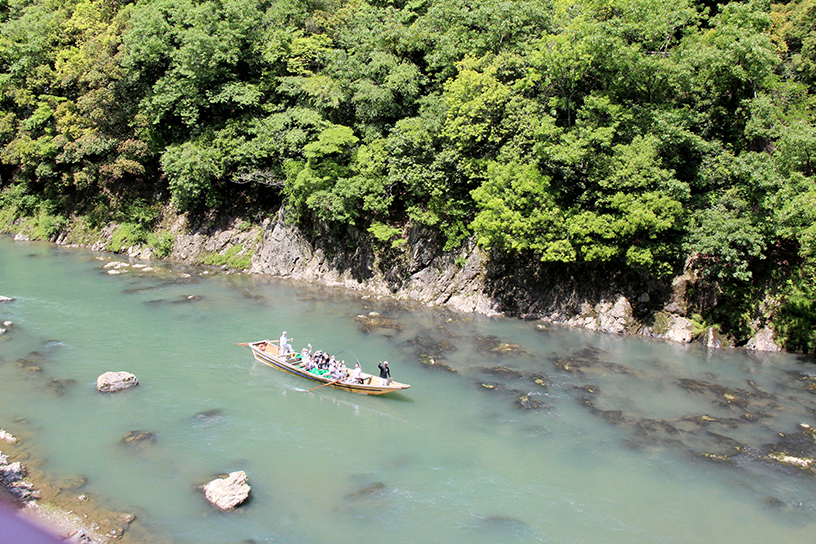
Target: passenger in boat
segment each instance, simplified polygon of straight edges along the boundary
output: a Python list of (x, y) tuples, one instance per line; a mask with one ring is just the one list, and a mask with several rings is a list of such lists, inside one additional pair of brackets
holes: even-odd
[(360, 363), (356, 363), (354, 369), (347, 380), (350, 383), (362, 384), (361, 371)]
[(320, 352), (320, 356), (316, 357), (317, 367), (324, 370), (328, 368), (328, 357), (326, 353)]
[(313, 358), (309, 357), (308, 357), (305, 362), (304, 369), (307, 371), (317, 368), (317, 364), (315, 363)]
[(333, 380), (338, 381), (345, 380), (346, 374), (340, 366), (336, 364), (331, 367), (330, 376)]
[(381, 361), (378, 366), (380, 370), (380, 374), (381, 386), (386, 386), (390, 380), (391, 376), (387, 361)]

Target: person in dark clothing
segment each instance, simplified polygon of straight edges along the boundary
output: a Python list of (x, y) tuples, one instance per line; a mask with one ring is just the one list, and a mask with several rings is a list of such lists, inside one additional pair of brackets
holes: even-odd
[(380, 370), (381, 385), (383, 386), (387, 385), (391, 377), (390, 372), (387, 361), (381, 361), (378, 366)]

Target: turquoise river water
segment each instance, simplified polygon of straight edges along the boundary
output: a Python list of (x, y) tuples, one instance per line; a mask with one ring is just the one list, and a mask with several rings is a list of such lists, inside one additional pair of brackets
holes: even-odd
[[(513, 319), (497, 319), (373, 300), (340, 291), (253, 276), (218, 274), (164, 264), (116, 269), (105, 264), (125, 257), (0, 238), (0, 294), (16, 299), (0, 305), (0, 320), (15, 323), (0, 339), (0, 427), (22, 436), (53, 478), (86, 477), (82, 492), (103, 498), (110, 507), (137, 514), (136, 526), (158, 542), (193, 543), (273, 542), (298, 544), (397, 543), (673, 543), (756, 542), (813, 543), (816, 533), (816, 475), (767, 461), (768, 446), (816, 421), (816, 396), (805, 388), (816, 371), (813, 360), (785, 354), (758, 354), (550, 327)], [(298, 349), (308, 342), (374, 372), (378, 360), (388, 359), (395, 379), (412, 385), (405, 393), (376, 398), (324, 388), (307, 393), (310, 383), (255, 362), (240, 342), (277, 337), (284, 328)], [(251, 500), (233, 512), (217, 512), (196, 488), (217, 474), (244, 469), (252, 487)], [(137, 374), (139, 387), (112, 395), (95, 392), (96, 376), (113, 369)], [(121, 438), (132, 429), (155, 433), (156, 442), (125, 446)], [(356, 316), (376, 310), (391, 328), (367, 329)]]

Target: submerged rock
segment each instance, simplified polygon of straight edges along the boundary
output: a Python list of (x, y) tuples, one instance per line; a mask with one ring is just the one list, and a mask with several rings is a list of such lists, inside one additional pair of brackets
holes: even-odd
[(151, 443), (155, 442), (156, 438), (155, 434), (151, 432), (138, 430), (133, 430), (124, 435), (121, 442), (126, 446), (129, 446), (141, 443)]
[(532, 398), (526, 394), (522, 394), (516, 401), (516, 406), (523, 409), (528, 410), (540, 409), (546, 407), (542, 402), (534, 398)]
[(172, 302), (174, 304), (180, 304), (194, 302), (202, 300), (203, 297), (199, 295), (189, 295), (185, 296), (182, 296), (178, 299)]
[(97, 378), (97, 390), (101, 392), (116, 392), (135, 387), (139, 382), (135, 375), (124, 371), (117, 372), (105, 372)]
[(417, 347), (417, 353), (420, 358), (429, 356), (438, 360), (446, 358), (445, 353), (449, 351), (456, 351), (456, 346), (448, 339), (436, 340), (428, 334), (424, 333), (406, 341), (406, 344)]
[(249, 496), (251, 488), (247, 483), (248, 477), (244, 471), (235, 471), (222, 478), (217, 478), (202, 486), (205, 497), (211, 504), (222, 510), (231, 510), (244, 502)]
[(488, 374), (510, 378), (520, 378), (524, 375), (521, 372), (504, 366), (497, 366), (493, 367), (483, 368), (482, 371)]
[(598, 361), (594, 359), (586, 359), (574, 357), (568, 357), (564, 358), (557, 358), (552, 361), (554, 365), (559, 369), (568, 372), (580, 374), (585, 374), (589, 372), (600, 373), (605, 373), (609, 371), (620, 374), (630, 375), (634, 374), (629, 368), (621, 364), (603, 361)]
[(49, 362), (46, 356), (42, 353), (38, 351), (32, 351), (25, 357), (17, 359), (18, 366), (25, 370), (36, 372), (41, 371), (43, 366)]
[(222, 411), (217, 408), (214, 409), (206, 410), (198, 413), (193, 416), (193, 419), (197, 421), (204, 421), (219, 417)]
[(359, 327), (362, 332), (370, 332), (377, 329), (389, 329), (399, 331), (403, 328), (401, 326), (395, 319), (387, 318), (376, 312), (372, 311), (367, 314), (356, 315), (355, 320), (359, 322)]
[(54, 379), (50, 381), (47, 385), (47, 387), (51, 392), (57, 396), (62, 396), (66, 394), (69, 389), (77, 385), (77, 380), (68, 378), (66, 379)]
[(531, 378), (533, 383), (534, 383), (543, 388), (548, 388), (550, 384), (549, 383), (546, 377), (538, 374), (534, 374)]
[(488, 390), (489, 391), (499, 391), (504, 389), (501, 385), (502, 384), (492, 383), (480, 383), (479, 385), (484, 389)]
[(715, 383), (692, 379), (679, 379), (677, 384), (690, 393), (702, 395), (718, 406), (741, 410), (749, 409), (752, 413), (746, 414), (748, 420), (755, 420), (763, 417), (763, 411), (779, 408), (775, 396), (761, 390), (754, 384), (749, 383), (753, 390), (751, 391), (739, 388), (729, 387)]
[(491, 335), (484, 337), (476, 337), (477, 345), (480, 351), (501, 354), (520, 354), (524, 353), (518, 344), (513, 344), (501, 341), (496, 337)]
[(446, 364), (436, 360), (437, 359), (426, 354), (422, 354), (420, 361), (424, 367), (429, 368), (436, 370), (440, 370), (454, 373), (458, 371)]
[(375, 483), (368, 485), (357, 490), (347, 495), (347, 499), (357, 499), (369, 497), (383, 493), (386, 489), (386, 485), (382, 482), (375, 482)]

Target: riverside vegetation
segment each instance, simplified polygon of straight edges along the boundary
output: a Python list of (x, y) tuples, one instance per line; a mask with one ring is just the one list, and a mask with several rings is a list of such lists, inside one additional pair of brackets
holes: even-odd
[[(0, 229), (54, 241), (66, 232), (108, 233), (108, 249), (119, 251), (139, 244), (158, 256), (169, 256), (175, 247), (166, 212), (180, 213), (197, 229), (229, 216), (249, 231), (282, 208), (308, 239), (331, 238), (342, 248), (371, 247), (373, 267), (409, 275), (410, 267), (392, 267), (410, 252), (410, 232), (424, 232), (451, 255), (466, 244), (477, 243), (493, 263), (524, 272), (533, 284), (542, 278), (628, 285), (631, 292), (672, 293), (672, 278), (691, 277), (685, 312), (699, 331), (715, 328), (743, 344), (761, 328), (771, 327), (784, 348), (806, 352), (816, 351), (816, 133), (813, 116), (816, 69), (816, 0), (798, 0), (785, 3), (633, 0), (145, 0), (137, 3), (96, 0), (0, 0)], [(208, 264), (248, 268), (252, 243), (202, 255)], [(518, 298), (517, 284), (496, 283), (495, 299)], [(641, 299), (648, 318), (673, 295)]]

